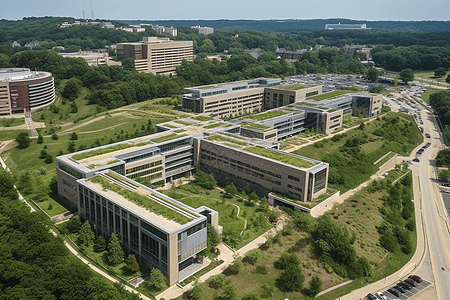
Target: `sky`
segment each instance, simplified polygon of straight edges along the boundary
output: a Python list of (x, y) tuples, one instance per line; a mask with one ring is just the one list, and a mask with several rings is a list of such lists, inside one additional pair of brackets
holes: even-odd
[(95, 18), (115, 20), (179, 20), (250, 19), (258, 20), (271, 19), (314, 19), (343, 18), (374, 21), (381, 20), (406, 21), (435, 20), (450, 21), (450, 0), (337, 0), (285, 0), (281, 1), (265, 0), (158, 0), (94, 0), (90, 1), (70, 0), (22, 0), (8, 1), (4, 0), (0, 8), (0, 19), (16, 20), (28, 17), (57, 16), (83, 18), (83, 5), (87, 19), (91, 17), (91, 2)]

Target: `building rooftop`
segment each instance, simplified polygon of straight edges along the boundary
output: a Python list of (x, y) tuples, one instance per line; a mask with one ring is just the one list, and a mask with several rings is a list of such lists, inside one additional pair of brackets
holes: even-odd
[(44, 77), (51, 76), (52, 74), (48, 72), (34, 71), (29, 70), (31, 69), (25, 68), (0, 68), (0, 82), (3, 81), (24, 81), (42, 78)]
[(281, 110), (271, 110), (266, 112), (257, 114), (252, 116), (248, 116), (244, 118), (246, 119), (260, 121), (276, 117), (284, 115), (288, 113)]
[(285, 90), (300, 90), (306, 88), (312, 87), (315, 85), (310, 85), (296, 84), (293, 84), (289, 85), (277, 86), (274, 88)]
[(127, 178), (111, 171), (104, 171), (95, 176), (88, 179), (83, 179), (79, 181), (87, 186), (87, 187), (108, 198), (142, 218), (170, 232), (175, 230), (187, 223), (199, 217), (197, 214), (181, 206), (173, 199)]
[(294, 166), (301, 168), (310, 168), (317, 165), (317, 161), (296, 155), (276, 150), (270, 150), (266, 148), (256, 146), (244, 148), (244, 152), (245, 151), (261, 156)]

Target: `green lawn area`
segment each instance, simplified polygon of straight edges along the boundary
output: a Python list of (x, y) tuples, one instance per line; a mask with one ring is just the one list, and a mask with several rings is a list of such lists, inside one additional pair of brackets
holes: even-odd
[(27, 130), (0, 130), (0, 141), (15, 140), (20, 132), (30, 132)]
[(420, 77), (422, 78), (435, 80), (444, 83), (447, 76), (447, 74), (441, 77), (435, 77), (435, 71), (433, 70), (431, 71), (415, 71), (414, 74), (415, 78)]
[(308, 100), (314, 100), (318, 101), (326, 99), (329, 99), (341, 96), (351, 92), (353, 91), (341, 90), (337, 90), (330, 92), (321, 94), (316, 96), (310, 97), (309, 96)]
[(276, 117), (281, 116), (286, 114), (286, 112), (281, 111), (277, 110), (273, 110), (265, 113), (255, 115), (251, 116), (247, 116), (244, 118), (249, 119), (260, 121)]
[(288, 90), (298, 90), (303, 89), (308, 87), (312, 87), (312, 85), (295, 84), (291, 84), (293, 85), (280, 86), (276, 86), (277, 89)]
[(192, 117), (192, 119), (200, 121), (209, 121), (214, 119), (213, 117), (201, 116), (195, 116), (197, 117)]
[(422, 94), (422, 98), (428, 105), (429, 103), (429, 99), (430, 95), (436, 92), (441, 91), (441, 90), (433, 88), (427, 88), (427, 90)]
[(314, 166), (315, 164), (309, 161), (286, 154), (273, 151), (269, 150), (265, 148), (255, 146), (253, 147), (248, 147), (244, 149), (245, 151), (278, 161), (298, 167), (303, 168), (308, 168)]
[(25, 124), (25, 119), (23, 118), (1, 118), (0, 121), (0, 127), (10, 127), (17, 126)]
[[(52, 197), (47, 197), (47, 199), (43, 201), (39, 202), (34, 202), (42, 209), (51, 217), (61, 214), (68, 211), (69, 210), (53, 199), (57, 197), (55, 194), (52, 199)], [(48, 209), (50, 204), (52, 205), (52, 209)]]
[[(248, 201), (245, 201), (237, 197), (229, 198), (222, 196), (224, 195), (219, 189), (208, 190), (204, 189), (193, 183), (189, 183), (179, 187), (161, 191), (163, 193), (171, 197), (195, 208), (205, 205), (219, 212), (219, 225), (223, 226), (223, 240), (232, 247), (237, 250), (265, 232), (270, 228), (268, 224), (262, 227), (253, 225), (256, 221), (256, 216), (263, 213), (258, 211), (258, 206), (254, 204), (250, 206)], [(244, 230), (245, 220), (248, 222), (246, 231)], [(236, 204), (240, 209), (240, 213), (237, 217), (237, 209)]]
[(158, 143), (168, 141), (173, 139), (180, 138), (186, 136), (186, 134), (181, 134), (179, 135), (175, 133), (173, 133), (168, 135), (167, 135), (152, 139), (151, 141), (155, 142), (153, 143)]
[(393, 152), (391, 152), (382, 159), (375, 164), (377, 165), (375, 166), (380, 167), (387, 162), (393, 157), (397, 154)]
[(423, 142), (423, 138), (412, 117), (407, 115), (390, 112), (372, 121), (365, 123), (364, 129), (356, 128), (349, 131), (343, 134), (339, 134), (299, 149), (293, 153), (304, 156), (327, 162), (330, 164), (329, 178), (329, 186), (338, 189), (342, 193), (357, 186), (371, 177), (379, 168), (372, 164), (381, 157), (390, 151), (396, 152), (401, 155), (408, 155), (418, 145)]

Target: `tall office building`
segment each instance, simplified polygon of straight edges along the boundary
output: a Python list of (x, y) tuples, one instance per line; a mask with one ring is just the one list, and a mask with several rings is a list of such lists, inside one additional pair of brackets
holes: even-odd
[(117, 58), (120, 60), (130, 58), (134, 60), (136, 70), (147, 73), (158, 74), (171, 74), (175, 72), (177, 66), (179, 66), (183, 60), (192, 61), (193, 59), (193, 41), (173, 41), (168, 38), (144, 37), (143, 42), (129, 43), (121, 43), (117, 44)]

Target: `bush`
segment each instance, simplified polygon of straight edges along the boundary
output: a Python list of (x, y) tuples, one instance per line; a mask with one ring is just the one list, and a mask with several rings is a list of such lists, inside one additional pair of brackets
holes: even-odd
[(219, 275), (212, 276), (208, 281), (208, 285), (212, 288), (217, 289), (223, 287), (224, 283), (225, 285), (226, 278), (224, 274), (217, 274)]
[(257, 248), (248, 252), (246, 256), (247, 260), (252, 264), (255, 264), (262, 256), (262, 250), (258, 248)]
[(321, 290), (321, 285), (322, 283), (319, 277), (315, 276), (313, 276), (310, 282), (309, 290), (309, 294), (311, 297), (315, 297)]
[(244, 266), (243, 267), (242, 259), (239, 257), (238, 257), (230, 264), (229, 269), (232, 274), (239, 274), (239, 272), (243, 270)]
[(302, 272), (301, 268), (299, 264), (289, 264), (280, 276), (278, 280), (278, 284), (283, 290), (288, 291), (299, 291), (303, 286), (304, 276)]
[(299, 259), (295, 253), (289, 253), (291, 254), (285, 253), (275, 262), (274, 266), (278, 269), (284, 270), (285, 269), (290, 265), (295, 265), (295, 264), (299, 265), (300, 264), (300, 260)]
[(19, 149), (23, 149), (27, 148), (30, 144), (31, 143), (31, 139), (29, 137), (29, 133), (27, 132), (20, 132), (16, 138), (16, 141), (18, 144), (17, 148), (18, 147)]
[(54, 140), (58, 140), (58, 135), (55, 133), (54, 132), (51, 136), (52, 139)]
[(255, 271), (258, 273), (264, 275), (268, 274), (268, 268), (264, 265), (257, 265)]

